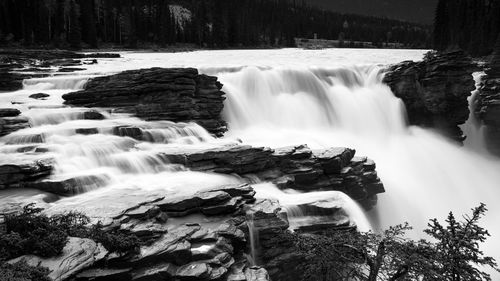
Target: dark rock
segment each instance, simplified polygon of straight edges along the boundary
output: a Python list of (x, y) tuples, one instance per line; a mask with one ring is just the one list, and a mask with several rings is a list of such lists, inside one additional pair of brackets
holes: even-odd
[(100, 131), (96, 128), (80, 128), (75, 130), (75, 132), (78, 134), (87, 135), (98, 134), (99, 132)]
[(491, 60), (485, 72), (487, 74), (481, 78), (482, 80), (476, 100), (475, 113), (478, 118), (485, 126), (484, 135), (487, 149), (495, 155), (500, 157), (500, 38), (497, 43), (498, 47)]
[[(254, 174), (262, 180), (271, 181), (283, 188), (289, 188), (306, 191), (321, 190), (330, 190), (341, 191), (363, 204), (367, 208), (371, 208), (376, 200), (376, 194), (385, 192), (382, 184), (375, 171), (375, 162), (365, 157), (354, 157), (356, 151), (346, 148), (334, 148), (313, 151), (304, 145), (273, 150), (266, 148), (258, 148), (242, 145), (230, 145), (199, 151), (194, 151), (187, 153), (164, 153), (160, 155), (163, 159), (167, 159), (169, 163), (184, 165), (193, 170), (221, 173), (234, 173), (244, 176), (248, 174)], [(240, 196), (244, 199), (253, 199), (253, 193), (247, 188), (242, 190), (240, 186), (229, 186), (227, 192), (233, 196)], [(196, 199), (190, 198), (183, 202), (196, 205)]]
[(44, 99), (48, 97), (50, 97), (50, 95), (49, 94), (41, 93), (35, 93), (37, 94), (33, 94), (29, 96), (29, 98), (36, 99)]
[(19, 187), (25, 185), (25, 184), (45, 177), (50, 175), (53, 169), (54, 161), (51, 159), (39, 159), (41, 160), (36, 160), (19, 163), (6, 164), (0, 165), (0, 189), (11, 187)]
[(58, 69), (58, 72), (62, 72), (66, 73), (70, 72), (81, 71), (86, 70), (85, 68), (69, 67), (63, 67)]
[(150, 120), (170, 120), (176, 122), (196, 122), (215, 135), (220, 136), (226, 130), (225, 123), (221, 118), (221, 112), (223, 108), (224, 94), (221, 90), (222, 86), (215, 77), (200, 75), (196, 69), (188, 68), (184, 69), (178, 68), (165, 69), (160, 68), (126, 71), (112, 76), (93, 78), (87, 83), (84, 90), (63, 95), (67, 104), (90, 107), (109, 107), (118, 108), (120, 112), (128, 112), (134, 114), (138, 117)]
[(14, 117), (20, 115), (21, 113), (18, 109), (12, 108), (1, 108), (0, 111), (0, 117)]
[(82, 175), (68, 178), (60, 179), (49, 179), (41, 181), (26, 183), (26, 187), (33, 188), (65, 196), (78, 194), (101, 187), (107, 184), (107, 177), (104, 175)]
[(458, 126), (465, 123), (469, 116), (469, 108), (467, 99), (475, 88), (475, 84), (472, 74), (476, 67), (471, 58), (462, 51), (452, 51), (454, 52), (434, 53), (428, 54), (424, 60), (419, 62), (413, 62), (409, 61), (391, 66), (385, 74), (384, 81), (392, 90), (396, 96), (402, 99), (406, 106), (410, 124), (427, 127), (436, 128), (452, 139), (462, 143), (464, 139), (463, 133)]
[(103, 114), (96, 110), (88, 110), (83, 113), (83, 119), (88, 120), (101, 120), (105, 119), (105, 116)]
[(29, 119), (23, 116), (14, 116), (12, 117), (1, 117), (0, 120), (0, 137), (3, 136), (7, 135), (18, 130), (24, 129), (30, 127)]

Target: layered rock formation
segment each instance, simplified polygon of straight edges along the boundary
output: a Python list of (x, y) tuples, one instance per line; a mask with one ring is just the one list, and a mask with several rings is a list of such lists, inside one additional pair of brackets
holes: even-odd
[(115, 111), (131, 113), (140, 118), (148, 120), (168, 120), (176, 122), (196, 122), (216, 136), (221, 136), (226, 129), (226, 124), (221, 118), (221, 112), (223, 108), (224, 94), (221, 90), (222, 86), (215, 77), (200, 75), (196, 69), (188, 68), (153, 68), (127, 71), (115, 75), (91, 79), (85, 86), (84, 90), (63, 95), (65, 103), (71, 105), (91, 107), (113, 107)]
[(475, 87), (475, 83), (471, 74), (475, 68), (471, 58), (461, 51), (442, 53), (428, 53), (423, 61), (417, 62), (408, 61), (388, 67), (383, 81), (392, 89), (396, 96), (402, 99), (406, 106), (410, 124), (438, 129), (452, 139), (461, 142), (465, 139), (462, 131), (458, 126), (465, 123), (469, 116), (468, 99)]
[[(248, 228), (245, 220), (247, 205), (255, 201), (253, 188), (245, 184), (222, 186), (182, 196), (159, 197), (124, 210), (105, 224), (107, 229), (136, 235), (140, 241), (140, 248), (131, 250), (127, 253), (111, 253), (100, 257), (100, 263), (83, 263), (72, 271), (71, 276), (78, 280), (191, 280), (195, 281), (216, 280), (265, 281), (269, 279), (266, 269), (252, 266), (246, 255), (248, 240)], [(38, 259), (44, 265), (51, 265), (52, 259)], [(76, 251), (72, 256), (82, 256), (87, 251)], [(62, 278), (53, 280), (65, 280), (68, 276)], [(63, 269), (74, 263), (69, 262)], [(36, 259), (30, 257), (27, 261)]]
[(48, 176), (52, 173), (53, 167), (53, 160), (49, 158), (41, 159), (30, 160), (30, 159), (18, 161), (15, 163), (4, 163), (0, 162), (0, 189), (8, 188), (13, 187), (20, 187), (24, 186), (28, 183), (35, 181)]
[(365, 157), (355, 157), (355, 151), (347, 148), (333, 148), (313, 151), (305, 145), (283, 148), (274, 150), (267, 148), (258, 148), (241, 145), (234, 145), (199, 151), (183, 152), (166, 152), (161, 154), (168, 162), (181, 164), (194, 170), (222, 173), (235, 173), (242, 176), (253, 174), (262, 180), (275, 182), (280, 188), (289, 188), (304, 191), (312, 191), (329, 190), (342, 191), (368, 208), (376, 204), (376, 195), (385, 192), (384, 187), (377, 175), (375, 162)]
[(0, 137), (4, 136), (20, 129), (28, 128), (30, 126), (28, 118), (19, 115), (22, 113), (18, 110), (13, 108), (0, 108)]
[(488, 67), (485, 71), (486, 75), (482, 77), (482, 81), (476, 101), (475, 115), (479, 118), (485, 126), (485, 139), (488, 150), (496, 156), (500, 156), (500, 39), (498, 39), (496, 51), (488, 65)]

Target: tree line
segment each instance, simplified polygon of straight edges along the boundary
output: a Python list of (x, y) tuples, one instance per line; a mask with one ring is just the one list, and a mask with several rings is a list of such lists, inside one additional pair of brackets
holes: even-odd
[(448, 48), (452, 48), (459, 47), (467, 51), (473, 56), (487, 55), (492, 52), (496, 40), (500, 33), (500, 0), (439, 0), (436, 10), (434, 30), (434, 48), (438, 50), (444, 50)]
[(209, 48), (294, 46), (294, 37), (313, 38), (315, 34), (320, 38), (372, 42), (375, 46), (385, 42), (400, 43), (406, 47), (421, 48), (430, 47), (432, 39), (431, 32), (432, 27), (402, 21), (355, 15), (345, 15), (312, 7), (300, 0), (36, 0), (0, 0), (0, 44), (21, 44), (25, 46), (41, 46), (65, 48), (95, 48), (105, 45), (132, 47), (155, 44), (161, 47), (178, 43), (186, 43)]

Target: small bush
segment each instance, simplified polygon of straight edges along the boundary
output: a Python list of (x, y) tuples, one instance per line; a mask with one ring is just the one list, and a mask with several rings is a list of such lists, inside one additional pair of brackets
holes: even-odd
[(47, 275), (51, 272), (47, 268), (43, 267), (34, 267), (30, 266), (24, 262), (17, 262), (19, 263), (12, 264), (4, 263), (0, 263), (0, 280), (3, 281), (52, 281)]
[(136, 235), (117, 231), (108, 233), (103, 230), (102, 224), (99, 223), (93, 226), (89, 226), (90, 219), (82, 213), (74, 212), (49, 217), (41, 213), (42, 209), (35, 208), (33, 204), (26, 205), (21, 214), (6, 217), (7, 234), (0, 237), (0, 261), (15, 258), (27, 254), (32, 254), (43, 257), (51, 257), (59, 255), (62, 251), (67, 242), (69, 236), (73, 237), (88, 238), (101, 243), (109, 252), (127, 253), (136, 250), (139, 245), (139, 240)]
[(98, 242), (102, 244), (108, 251), (123, 254), (135, 251), (139, 246), (139, 238), (135, 235), (118, 231), (108, 233), (102, 230), (102, 226), (100, 222), (92, 227), (89, 237)]

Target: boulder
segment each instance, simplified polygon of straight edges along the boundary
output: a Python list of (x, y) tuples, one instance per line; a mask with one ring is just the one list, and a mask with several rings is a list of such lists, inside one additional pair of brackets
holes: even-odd
[(469, 116), (468, 98), (476, 87), (472, 74), (476, 67), (471, 58), (462, 51), (452, 51), (440, 53), (428, 53), (422, 62), (407, 61), (391, 66), (386, 70), (384, 81), (391, 89), (395, 95), (403, 101), (406, 106), (410, 124), (426, 127), (434, 128), (441, 131), (450, 138), (461, 143), (466, 138), (458, 126), (465, 123)]
[(55, 281), (59, 281), (66, 280), (80, 271), (91, 266), (104, 258), (107, 252), (101, 245), (89, 239), (79, 238), (74, 238), (70, 237), (60, 256), (49, 258), (43, 258), (32, 255), (26, 255), (9, 261), (9, 263), (15, 263), (20, 261), (24, 261), (31, 266), (38, 266), (47, 267), (50, 271), (49, 277)]
[(200, 75), (196, 69), (190, 68), (152, 68), (128, 71), (110, 76), (93, 78), (85, 85), (84, 90), (63, 95), (66, 104), (90, 107), (109, 107), (114, 108), (119, 112), (127, 112), (147, 120), (168, 120), (176, 122), (196, 122), (215, 135), (221, 136), (227, 128), (220, 115), (223, 108), (224, 94), (221, 90), (222, 86), (215, 77)]
[(46, 99), (47, 97), (51, 97), (50, 96), (49, 94), (41, 93), (35, 93), (37, 94), (33, 94), (29, 96), (29, 98), (36, 99)]

